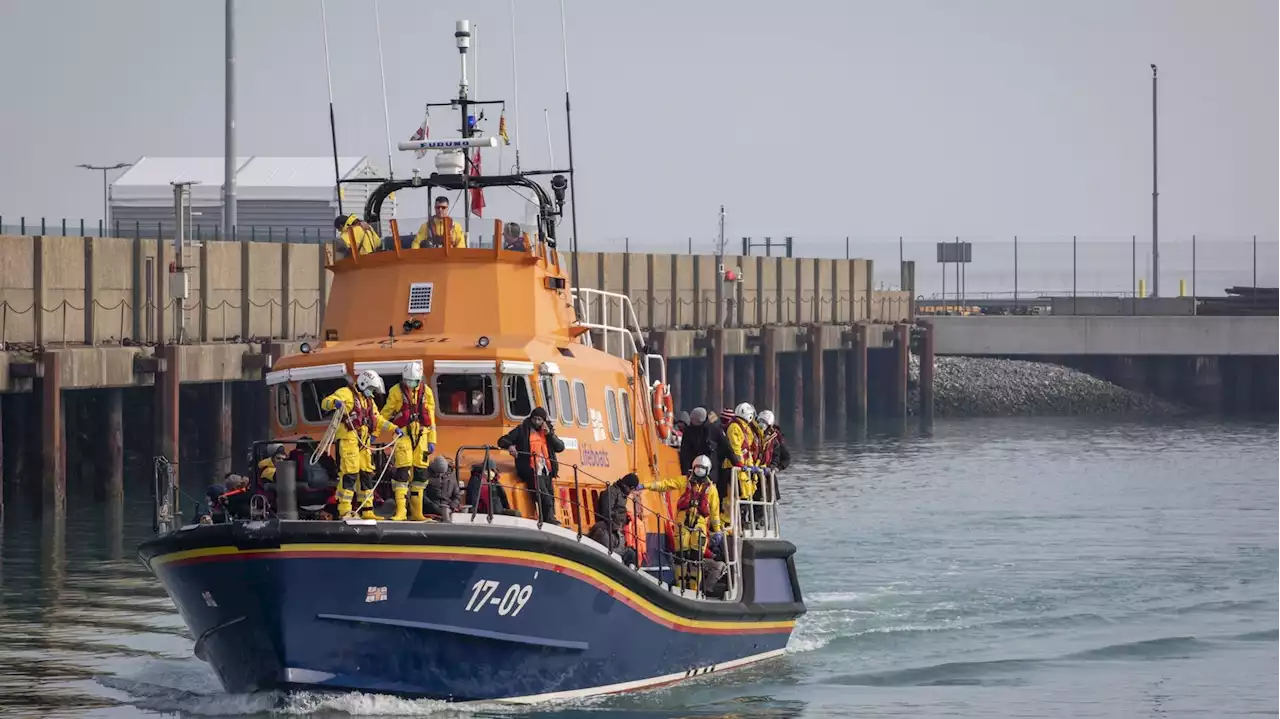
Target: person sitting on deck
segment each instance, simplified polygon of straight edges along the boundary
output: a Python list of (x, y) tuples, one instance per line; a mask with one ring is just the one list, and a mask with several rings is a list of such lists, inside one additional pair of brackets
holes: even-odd
[(509, 222), (504, 225), (503, 238), (503, 249), (509, 251), (528, 252), (528, 243), (525, 235), (520, 225), (514, 222)]
[(287, 454), (283, 444), (275, 444), (270, 449), (270, 455), (258, 462), (259, 477), (262, 482), (270, 482), (274, 480), (277, 469), (277, 464), (286, 460)]
[(346, 217), (336, 217), (334, 225), (349, 253), (363, 255), (370, 254), (378, 250), (382, 243), (381, 239), (369, 223), (361, 220), (354, 213)]
[(616, 481), (609, 484), (599, 497), (595, 512), (596, 520), (588, 534), (589, 538), (606, 547), (611, 552), (620, 552), (624, 563), (633, 566), (637, 563), (637, 554), (634, 548), (626, 546), (625, 529), (630, 525), (632, 518), (627, 506), (632, 494), (640, 489), (640, 481), (636, 473), (629, 473)]
[(466, 489), (466, 502), (479, 514), (488, 514), (492, 505), (492, 512), (496, 515), (520, 516), (519, 512), (512, 509), (504, 487), (499, 481), (496, 463), (491, 459), (473, 465)]
[(411, 249), (426, 248), (440, 248), (445, 246), (446, 237), (451, 248), (467, 248), (467, 243), (462, 228), (448, 215), (449, 207), (448, 197), (442, 196), (437, 196), (434, 203), (434, 216), (420, 226), (411, 244)]
[(497, 443), (499, 448), (509, 451), (515, 461), (517, 475), (531, 493), (535, 510), (535, 517), (546, 523), (560, 524), (556, 515), (554, 481), (558, 475), (559, 465), (556, 455), (565, 449), (564, 443), (555, 433), (554, 425), (547, 421), (548, 415), (545, 408), (536, 407), (521, 424), (499, 439)]
[(641, 489), (662, 492), (676, 491), (680, 493), (675, 521), (677, 528), (675, 539), (677, 563), (676, 578), (682, 588), (698, 590), (707, 577), (704, 572), (704, 554), (711, 537), (721, 532), (720, 498), (715, 486), (711, 481), (712, 460), (704, 454), (693, 459), (691, 472), (686, 476), (658, 481), (647, 485), (640, 485)]
[[(424, 492), (421, 512), (427, 516), (438, 516), (444, 521), (449, 522), (452, 513), (461, 507), (461, 492), (458, 482), (453, 476), (448, 459), (442, 456), (436, 456), (428, 465), (424, 480)], [(417, 481), (411, 484), (411, 491), (416, 491)]]

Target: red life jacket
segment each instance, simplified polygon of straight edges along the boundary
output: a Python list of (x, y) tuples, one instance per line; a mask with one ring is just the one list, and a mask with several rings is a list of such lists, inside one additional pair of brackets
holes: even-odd
[(346, 418), (346, 425), (353, 431), (357, 431), (362, 427), (367, 428), (372, 436), (376, 431), (375, 415), (377, 414), (377, 409), (373, 399), (357, 392), (354, 394), (355, 400), (354, 405)]
[(760, 451), (760, 455), (761, 461), (764, 466), (770, 466), (772, 462), (773, 456), (778, 443), (781, 432), (775, 428), (772, 427), (764, 433), (763, 442)]
[(392, 420), (393, 424), (402, 428), (416, 422), (426, 427), (431, 425), (430, 418), (425, 409), (424, 400), (426, 389), (420, 383), (417, 389), (417, 396), (415, 401), (409, 401), (413, 391), (401, 383), (402, 399), (401, 407)]
[[(709, 483), (705, 483), (700, 491), (695, 491), (695, 483), (690, 481), (685, 491), (677, 503), (677, 509), (681, 511), (687, 510), (692, 506), (700, 517), (709, 517), (710, 513), (708, 490)], [(690, 524), (687, 518), (690, 515), (686, 515), (686, 524)]]

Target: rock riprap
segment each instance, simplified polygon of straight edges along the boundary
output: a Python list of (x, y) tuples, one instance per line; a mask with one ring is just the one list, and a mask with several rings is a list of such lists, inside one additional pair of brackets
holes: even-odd
[[(1135, 414), (1161, 416), (1182, 413), (1183, 408), (1152, 396), (1132, 391), (1080, 371), (1054, 364), (1016, 360), (968, 357), (936, 357), (935, 362), (934, 385), (935, 416), (1093, 415), (1118, 415)], [(919, 403), (919, 356), (913, 354), (910, 359), (910, 412), (917, 415)]]

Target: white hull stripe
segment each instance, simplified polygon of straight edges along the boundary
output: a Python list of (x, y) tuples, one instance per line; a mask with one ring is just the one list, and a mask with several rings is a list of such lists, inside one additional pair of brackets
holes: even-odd
[(713, 672), (732, 669), (783, 655), (787, 651), (783, 648), (718, 664), (652, 678), (590, 688), (510, 698), (495, 699), (474, 703), (481, 704), (501, 703), (518, 704), (532, 704), (550, 701), (580, 698), (638, 690), (643, 688), (666, 684)]

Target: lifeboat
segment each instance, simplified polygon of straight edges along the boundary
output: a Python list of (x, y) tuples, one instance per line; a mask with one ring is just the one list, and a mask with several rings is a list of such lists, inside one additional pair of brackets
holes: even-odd
[[(736, 471), (728, 484), (722, 541), (703, 545), (704, 562), (688, 561), (676, 550), (677, 495), (643, 490), (631, 495), (628, 520), (608, 547), (591, 536), (607, 485), (632, 472), (646, 485), (681, 475), (663, 356), (650, 351), (627, 296), (574, 286), (555, 236), (570, 171), (482, 175), (473, 172), (466, 148), (489, 146), (474, 128), (459, 140), (401, 142), (401, 149), (438, 151), (434, 174), (379, 183), (364, 207), (363, 220), (389, 238), (381, 250), (366, 254), (335, 251), (329, 268), (334, 275), (320, 341), (276, 362), (267, 377), (272, 436), (254, 444), (247, 466), (249, 500), (211, 520), (186, 524), (171, 515), (177, 492), (159, 472), (158, 535), (140, 546), (138, 555), (166, 588), (195, 640), (195, 654), (212, 666), (227, 691), (359, 691), (455, 701), (533, 702), (638, 690), (779, 657), (804, 606), (794, 563), (795, 546), (781, 536), (771, 475), (754, 497), (739, 497)], [(436, 456), (447, 458), (466, 493), (460, 504), (418, 521), (390, 519), (393, 435), (385, 432), (374, 443), (376, 518), (338, 517), (333, 509), (335, 421), (321, 400), (371, 369), (391, 388), (412, 363), (435, 394)], [(402, 197), (495, 188), (519, 191), (537, 205), (535, 224), (470, 221), (465, 246), (416, 246), (394, 221), (383, 222), (381, 205), (394, 191)], [(497, 440), (535, 411), (541, 407), (564, 445), (553, 480), (554, 516), (542, 516), (533, 492), (517, 478), (516, 457), (497, 448)], [(479, 102), (466, 98), (465, 84), (457, 101), (464, 117)], [(284, 450), (270, 482), (259, 472)]]

